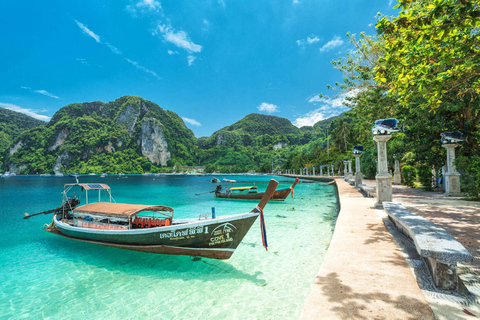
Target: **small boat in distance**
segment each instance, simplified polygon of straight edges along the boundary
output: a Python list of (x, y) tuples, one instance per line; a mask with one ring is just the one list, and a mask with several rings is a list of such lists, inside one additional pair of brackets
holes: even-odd
[[(272, 179), (269, 184), (264, 196), (256, 207), (249, 212), (216, 217), (213, 210), (211, 218), (201, 214), (198, 218), (184, 219), (176, 219), (172, 208), (160, 205), (149, 205), (116, 203), (111, 194), (111, 190), (108, 185), (99, 183), (80, 183), (68, 184), (64, 186), (62, 206), (56, 209), (45, 211), (37, 214), (55, 213), (51, 224), (44, 227), (46, 231), (72, 239), (106, 246), (151, 253), (179, 255), (201, 256), (209, 258), (228, 259), (233, 253), (259, 215), (261, 216), (262, 236), (265, 246), (263, 209), (279, 183)], [(85, 204), (79, 207), (80, 199), (70, 197), (71, 190), (80, 188), (84, 193)], [(98, 202), (90, 203), (89, 191), (93, 191), (93, 198), (98, 194)], [(25, 213), (25, 219), (33, 216)]]
[[(229, 199), (254, 200), (260, 199), (264, 196), (265, 192), (258, 192), (258, 186), (239, 187), (235, 187), (226, 189), (226, 192), (221, 192), (222, 188), (222, 185), (217, 185), (217, 189), (215, 190), (214, 197), (218, 198)], [(284, 201), (291, 192), (293, 198), (294, 188), (298, 183), (300, 179), (296, 178), (293, 184), (288, 188), (280, 189), (275, 191), (269, 200), (275, 200)]]

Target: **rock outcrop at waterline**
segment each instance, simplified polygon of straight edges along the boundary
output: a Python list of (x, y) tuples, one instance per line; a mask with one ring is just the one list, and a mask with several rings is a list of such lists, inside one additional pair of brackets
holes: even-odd
[(169, 162), (180, 158), (183, 163), (193, 162), (196, 142), (193, 132), (186, 127), (182, 119), (175, 113), (161, 108), (154, 103), (135, 96), (124, 96), (112, 102), (96, 102), (71, 104), (58, 110), (48, 124), (31, 130), (20, 135), (5, 154), (5, 169), (20, 174), (80, 172), (78, 173), (97, 172), (140, 172), (154, 170), (154, 166), (167, 166)]

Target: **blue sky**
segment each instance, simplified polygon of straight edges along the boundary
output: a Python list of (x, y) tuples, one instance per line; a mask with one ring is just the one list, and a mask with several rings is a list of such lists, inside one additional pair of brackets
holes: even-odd
[(357, 33), (364, 31), (373, 35), (376, 13), (394, 14), (392, 0), (330, 0), (246, 1), (212, 0), (164, 1), (158, 0), (60, 1), (4, 1), (0, 7), (0, 107), (22, 112), (46, 121), (60, 108), (71, 103), (95, 101), (111, 101), (124, 95), (138, 95), (178, 114), (197, 137), (211, 135), (214, 131), (231, 124), (254, 112), (287, 118), (298, 126), (309, 125), (344, 111), (341, 95), (324, 100), (317, 97), (319, 93), (333, 94), (325, 86), (341, 79), (341, 74), (332, 68), (331, 61), (353, 49), (345, 37), (346, 32)]

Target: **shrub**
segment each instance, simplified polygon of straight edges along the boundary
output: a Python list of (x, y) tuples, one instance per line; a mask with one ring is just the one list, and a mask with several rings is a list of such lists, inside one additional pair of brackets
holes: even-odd
[(416, 178), (416, 170), (414, 167), (407, 165), (406, 165), (402, 167), (402, 176), (404, 181), (403, 184), (409, 186), (409, 187), (413, 187), (414, 185), (414, 181)]
[(456, 164), (460, 170), (465, 171), (461, 178), (461, 183), (464, 190), (470, 198), (478, 199), (480, 195), (480, 156), (475, 155), (470, 157), (462, 156), (456, 159)]
[(417, 169), (419, 180), (423, 186), (425, 191), (431, 191), (433, 190), (432, 185), (432, 178), (433, 176), (431, 167), (425, 164), (420, 164), (422, 165), (417, 166)]

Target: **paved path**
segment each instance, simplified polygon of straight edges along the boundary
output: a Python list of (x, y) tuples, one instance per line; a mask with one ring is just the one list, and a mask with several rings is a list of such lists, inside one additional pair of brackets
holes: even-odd
[(325, 257), (311, 290), (300, 319), (434, 319), (434, 315), (424, 295), (420, 289), (402, 253), (394, 241), (392, 236), (385, 227), (382, 220), (383, 210), (373, 209), (373, 199), (364, 198), (362, 194), (342, 180), (336, 179), (340, 197), (341, 208), (329, 249)]
[[(400, 202), (409, 210), (435, 223), (443, 228), (465, 246), (474, 257), (474, 262), (467, 264), (476, 271), (480, 275), (480, 202), (462, 200), (462, 197), (445, 197), (441, 191), (428, 192), (421, 189), (410, 188), (400, 185), (394, 185), (392, 188), (392, 201), (396, 202)], [(364, 183), (370, 186), (375, 186), (375, 180), (365, 180)]]

